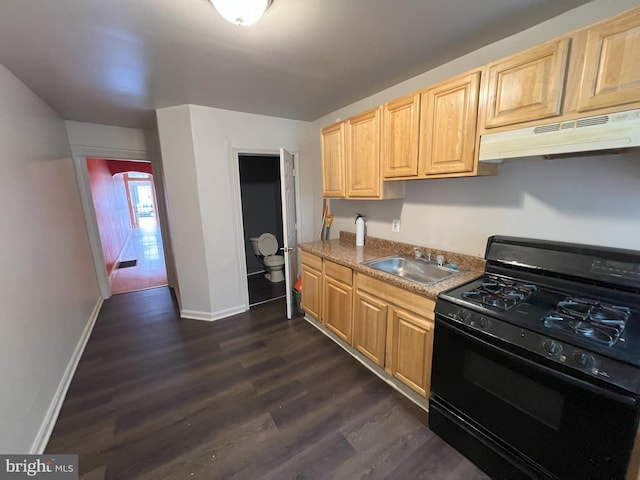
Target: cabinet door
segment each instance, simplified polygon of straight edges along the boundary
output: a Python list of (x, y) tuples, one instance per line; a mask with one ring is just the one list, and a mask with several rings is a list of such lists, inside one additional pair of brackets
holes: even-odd
[(423, 175), (464, 172), (473, 171), (475, 163), (475, 149), (478, 106), (478, 95), (480, 84), (480, 71), (472, 73), (444, 82), (429, 89), (422, 94), (422, 103), (420, 137), (420, 162)]
[(354, 344), (355, 348), (379, 366), (384, 367), (386, 340), (387, 305), (374, 297), (369, 296), (361, 292), (357, 292), (354, 308), (354, 325), (355, 329), (354, 338)]
[(383, 122), (382, 145), (384, 173), (385, 178), (418, 176), (418, 147), (420, 94), (415, 93), (386, 103), (383, 108)]
[(345, 130), (347, 150), (346, 160), (347, 168), (347, 197), (354, 197), (377, 198), (381, 196), (381, 189), (382, 183), (380, 163), (380, 108), (376, 108), (362, 114), (349, 118), (346, 122)]
[(315, 270), (304, 264), (302, 264), (302, 286), (301, 305), (303, 310), (318, 320), (321, 320), (322, 279), (322, 275), (321, 271)]
[(345, 197), (345, 171), (343, 137), (343, 123), (338, 123), (321, 130), (322, 180), (324, 197)]
[(352, 329), (353, 325), (352, 318), (352, 300), (353, 296), (351, 287), (333, 279), (325, 276), (324, 283), (324, 291), (323, 320), (327, 327), (346, 342), (352, 344)]
[(601, 24), (589, 30), (587, 40), (578, 105), (578, 111), (586, 111), (640, 101), (640, 9), (631, 14), (622, 18)]
[(543, 44), (491, 64), (487, 68), (488, 77), (487, 88), (487, 100), (485, 108), (485, 128), (490, 128), (552, 117), (560, 114), (564, 88), (565, 75), (568, 61), (569, 39), (564, 39)]
[(419, 317), (399, 309), (394, 308), (391, 313), (391, 319), (393, 326), (392, 362), (391, 369), (393, 375), (418, 393), (426, 397), (429, 393), (433, 337), (433, 323), (422, 317)]

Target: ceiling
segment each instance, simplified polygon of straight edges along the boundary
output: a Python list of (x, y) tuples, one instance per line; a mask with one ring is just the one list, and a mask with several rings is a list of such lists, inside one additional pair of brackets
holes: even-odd
[(155, 109), (188, 103), (301, 120), (313, 120), (475, 49), (517, 32), (589, 1), (577, 0), (275, 0), (261, 21), (251, 27), (238, 27), (223, 20), (208, 0), (0, 0), (0, 62), (67, 120), (143, 128), (155, 128)]

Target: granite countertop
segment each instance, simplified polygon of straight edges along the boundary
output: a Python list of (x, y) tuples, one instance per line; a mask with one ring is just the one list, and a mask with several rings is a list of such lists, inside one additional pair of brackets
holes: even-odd
[[(340, 239), (316, 241), (299, 244), (300, 249), (318, 256), (348, 267), (354, 270), (388, 283), (434, 300), (440, 292), (460, 285), (481, 275), (484, 270), (484, 260), (480, 258), (434, 249), (418, 245), (412, 245), (380, 239), (368, 236), (363, 247), (355, 247), (355, 235), (348, 232), (340, 232)], [(363, 262), (396, 254), (413, 254), (413, 247), (417, 247), (426, 252), (430, 252), (432, 260), (438, 255), (443, 255), (448, 263), (455, 263), (462, 273), (458, 275), (431, 285), (425, 285), (404, 279), (361, 264)]]

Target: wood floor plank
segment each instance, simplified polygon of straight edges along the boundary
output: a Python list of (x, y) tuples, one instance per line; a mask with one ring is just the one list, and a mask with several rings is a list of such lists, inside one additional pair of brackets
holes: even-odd
[(247, 461), (248, 453), (246, 446), (262, 442), (271, 442), (278, 441), (279, 432), (273, 423), (269, 414), (266, 413), (236, 427), (233, 435), (229, 436), (227, 430), (218, 430), (209, 441), (201, 443), (186, 454), (176, 457), (172, 461), (162, 465), (139, 476), (140, 480), (172, 480), (185, 477), (185, 472), (189, 472), (189, 477), (200, 478), (229, 478), (228, 472)]
[(378, 378), (301, 317), (287, 320), (282, 299), (267, 303), (240, 315), (213, 322), (180, 319), (174, 296), (168, 288), (157, 288), (113, 296), (105, 302), (75, 374), (46, 450), (50, 453), (78, 453), (80, 476), (88, 480), (259, 479), (326, 479), (428, 478), (432, 480), (476, 480), (488, 478), (428, 429), (426, 413)]

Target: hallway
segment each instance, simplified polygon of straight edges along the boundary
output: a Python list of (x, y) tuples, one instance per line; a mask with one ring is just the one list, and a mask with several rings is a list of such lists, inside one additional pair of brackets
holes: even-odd
[(167, 285), (167, 278), (164, 260), (164, 254), (160, 228), (156, 223), (155, 216), (140, 217), (138, 228), (134, 229), (121, 257), (121, 265), (129, 261), (135, 260), (135, 266), (121, 267), (116, 269), (111, 280), (111, 290), (113, 294), (128, 292)]

